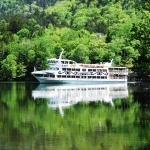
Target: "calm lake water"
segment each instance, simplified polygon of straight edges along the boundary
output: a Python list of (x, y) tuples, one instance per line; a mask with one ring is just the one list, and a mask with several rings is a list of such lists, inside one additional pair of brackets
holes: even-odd
[(0, 85), (0, 150), (149, 150), (150, 148), (150, 84), (142, 83), (118, 84), (84, 85), (55, 85), (51, 86), (48, 84), (26, 83), (22, 82), (17, 83), (13, 82), (9, 83), (1, 82)]

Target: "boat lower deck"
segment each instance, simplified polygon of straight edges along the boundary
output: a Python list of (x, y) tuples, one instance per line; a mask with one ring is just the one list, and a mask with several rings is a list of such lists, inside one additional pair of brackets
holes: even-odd
[(94, 84), (107, 83), (118, 83), (116, 82), (121, 83), (127, 82), (127, 79), (98, 79), (90, 78), (92, 79), (78, 78), (72, 78), (74, 79), (70, 78), (52, 78), (46, 77), (48, 78), (44, 77), (36, 77), (37, 80), (41, 83), (47, 83), (58, 84), (65, 83), (69, 84), (67, 83), (75, 84), (80, 83), (78, 84), (82, 83), (86, 84), (86, 83), (90, 84)]

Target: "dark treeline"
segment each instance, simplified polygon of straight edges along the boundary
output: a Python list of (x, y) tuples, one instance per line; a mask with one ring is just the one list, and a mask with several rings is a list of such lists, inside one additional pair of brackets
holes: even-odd
[(0, 5), (0, 80), (13, 80), (17, 78), (23, 77), (27, 78), (30, 77), (30, 72), (33, 71), (34, 66), (40, 69), (43, 69), (47, 67), (46, 59), (52, 57), (58, 57), (59, 54), (62, 48), (65, 49), (64, 57), (75, 60), (75, 61), (85, 63), (99, 63), (105, 60), (109, 60), (113, 58), (115, 65), (126, 66), (133, 72), (134, 70), (145, 74), (150, 74), (150, 4), (150, 0), (79, 0), (62, 0), (58, 1), (54, 0), (1, 0)]

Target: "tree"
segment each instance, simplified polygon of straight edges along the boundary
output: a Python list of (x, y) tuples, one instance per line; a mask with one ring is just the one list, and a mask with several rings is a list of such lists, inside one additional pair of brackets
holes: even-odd
[(11, 54), (12, 55), (8, 55), (6, 59), (4, 59), (1, 63), (1, 79), (8, 80), (12, 80), (12, 78), (16, 78), (17, 72), (16, 74), (17, 68), (16, 56), (15, 56)]
[(33, 19), (29, 19), (28, 25), (27, 29), (28, 29), (30, 33), (29, 32), (29, 37), (30, 39), (34, 37), (37, 32), (38, 34), (39, 29), (40, 31), (40, 26), (35, 19), (31, 18)]
[(28, 38), (29, 36), (29, 30), (25, 28), (24, 28), (17, 32), (17, 36), (18, 34), (21, 39), (24, 38)]
[(2, 19), (1, 21), (0, 19), (0, 33), (3, 33), (7, 31), (8, 23), (7, 24), (6, 20)]
[(149, 67), (150, 61), (150, 35), (149, 37), (150, 33), (150, 26), (149, 28), (150, 20), (150, 13), (148, 11), (144, 11), (141, 20), (140, 18), (140, 22), (138, 24), (134, 24), (131, 31), (131, 35), (130, 38), (131, 44), (133, 44), (134, 49), (138, 50), (140, 55), (137, 61), (136, 60), (135, 68), (138, 68), (142, 72), (149, 73), (150, 71), (150, 65)]
[(74, 16), (73, 19), (73, 21), (72, 26), (77, 30), (85, 29), (91, 32), (99, 32), (101, 31), (99, 25), (100, 27), (100, 21), (101, 17), (100, 14), (100, 10), (98, 8), (92, 7), (88, 7), (90, 8), (84, 8), (77, 10), (77, 11)]
[(26, 26), (26, 18), (25, 20), (22, 16), (18, 15), (15, 15), (11, 17), (9, 21), (8, 30), (12, 32), (12, 33), (16, 33), (20, 30)]
[(52, 6), (47, 8), (46, 11), (47, 24), (52, 23), (54, 26), (59, 27), (65, 27), (63, 26), (69, 27), (71, 23), (72, 19), (72, 15), (71, 8), (73, 4), (72, 2), (68, 1), (58, 1), (52, 8)]
[(72, 55), (73, 60), (75, 60), (80, 63), (90, 63), (89, 56), (89, 50), (87, 46), (82, 44), (79, 44), (76, 49), (75, 49), (73, 54)]

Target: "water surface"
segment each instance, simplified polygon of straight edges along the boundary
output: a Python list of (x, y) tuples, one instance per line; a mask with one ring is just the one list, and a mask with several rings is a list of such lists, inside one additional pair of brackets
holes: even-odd
[(8, 83), (2, 82), (0, 85), (0, 149), (5, 150), (73, 150), (139, 150), (145, 150), (150, 148), (150, 84), (141, 83), (123, 84), (82, 85), (54, 85), (18, 82), (20, 83), (12, 82)]

